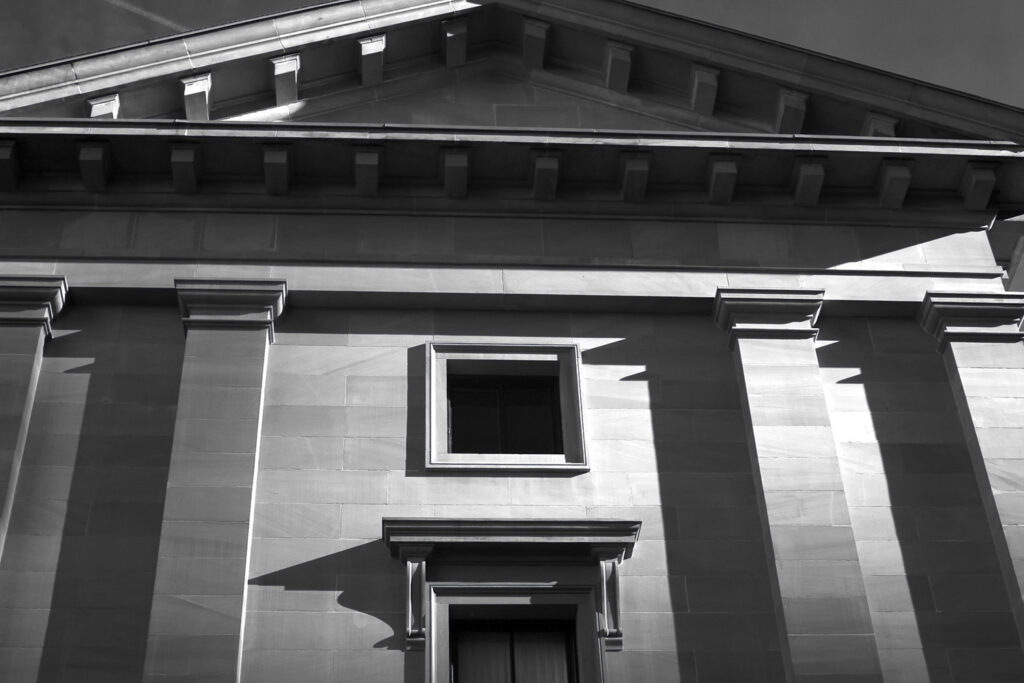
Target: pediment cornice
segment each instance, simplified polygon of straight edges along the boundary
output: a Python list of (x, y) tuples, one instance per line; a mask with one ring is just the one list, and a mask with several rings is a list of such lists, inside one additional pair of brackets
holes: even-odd
[[(648, 107), (666, 107), (666, 116), (705, 130), (830, 133), (1024, 140), (1024, 111), (710, 25), (612, 0), (363, 0), (318, 6), (53, 63), (0, 75), (0, 113), (36, 116), (89, 116), (89, 100), (120, 94), (120, 115), (126, 118), (179, 118), (187, 109), (180, 79), (212, 73), (211, 118), (226, 118), (274, 108), (275, 88), (287, 90), (290, 77), (303, 99), (360, 86), (359, 41), (375, 36), (391, 36), (383, 62), (385, 86), (390, 78), (417, 77), (440, 67), (463, 70), (479, 59), (516, 58), (538, 82), (552, 82), (616, 102), (640, 100)], [(300, 54), (302, 74), (280, 77), (279, 57)], [(532, 37), (523, 32), (524, 22), (544, 27), (539, 63)], [(448, 40), (468, 51), (468, 62), (446, 57)], [(365, 53), (367, 64), (380, 59), (381, 44)], [(453, 33), (441, 25), (455, 19), (468, 22)]]
[(233, 209), (305, 207), (314, 199), (318, 207), (343, 210), (496, 211), (665, 215), (769, 211), (797, 218), (834, 210), (852, 215), (896, 217), (907, 211), (940, 223), (983, 211), (986, 223), (994, 212), (1024, 212), (1024, 147), (1010, 143), (781, 135), (616, 132), (375, 125), (159, 121), (9, 120), (0, 125), (0, 198), (23, 205), (139, 205), (212, 206), (230, 199)]

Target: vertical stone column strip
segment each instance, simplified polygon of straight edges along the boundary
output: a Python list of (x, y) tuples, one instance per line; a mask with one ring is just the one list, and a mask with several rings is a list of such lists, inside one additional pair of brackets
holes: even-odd
[(1024, 347), (1021, 326), (1024, 319), (1024, 293), (942, 293), (928, 292), (925, 297), (919, 318), (925, 330), (937, 338), (952, 388), (989, 526), (1001, 567), (1019, 637), (1024, 646), (1024, 605), (1021, 600), (1024, 583)]
[(286, 293), (284, 281), (177, 280), (176, 285), (186, 336), (185, 349), (151, 613), (144, 673), (145, 681), (239, 681), (255, 483), (260, 436), (267, 353), (273, 338), (273, 324), (283, 310)]
[(41, 366), (44, 340), (51, 336), (51, 323), (55, 315), (63, 308), (67, 294), (67, 283), (63, 277), (0, 277), (0, 558), (2, 558), (11, 516), (13, 503)]
[(824, 299), (822, 290), (777, 290), (721, 289), (717, 292), (714, 315), (718, 326), (729, 332), (740, 385), (753, 470), (761, 508), (762, 525), (788, 678), (793, 681), (881, 681), (880, 664), (828, 412), (815, 349), (816, 321)]

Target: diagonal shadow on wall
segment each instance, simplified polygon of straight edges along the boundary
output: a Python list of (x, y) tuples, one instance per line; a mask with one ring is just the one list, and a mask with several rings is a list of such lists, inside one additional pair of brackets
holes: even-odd
[[(277, 587), (286, 591), (337, 593), (336, 602), (344, 610), (361, 613), (383, 624), (391, 633), (373, 644), (373, 648), (405, 652), (404, 613), (405, 578), (403, 565), (391, 558), (382, 540), (376, 540), (252, 578), (248, 582), (250, 586)], [(423, 679), (422, 652), (406, 652), (404, 681), (414, 683)]]
[[(35, 474), (49, 478), (50, 501), (66, 500), (51, 604), (37, 681), (41, 683), (62, 680), (140, 680), (144, 663), (183, 351), (180, 319), (173, 310), (127, 307), (70, 309), (54, 326), (59, 330), (45, 348), (44, 371), (52, 371), (33, 417), (38, 442), (26, 444), (26, 464), (37, 465)], [(19, 514), (32, 515), (34, 506), (26, 505)], [(70, 477), (67, 488), (60, 490), (62, 475)], [(74, 421), (63, 418), (71, 414), (82, 416)], [(21, 494), (31, 495), (27, 485)]]
[(835, 318), (822, 321), (818, 356), (829, 397), (836, 443), (873, 624), (886, 677), (935, 682), (954, 680), (1017, 680), (1024, 670), (1009, 602), (946, 372), (935, 342), (914, 320), (875, 318)]

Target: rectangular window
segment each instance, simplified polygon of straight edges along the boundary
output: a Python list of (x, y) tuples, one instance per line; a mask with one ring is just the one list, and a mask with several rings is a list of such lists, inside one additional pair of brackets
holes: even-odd
[(454, 374), (450, 364), (448, 380), (449, 448), (450, 453), (542, 454), (563, 452), (562, 444), (558, 381), (557, 375), (490, 375)]
[(579, 351), (575, 345), (528, 345), (429, 343), (427, 347), (427, 402), (428, 468), (446, 469), (559, 470), (586, 471), (579, 380)]
[[(428, 661), (427, 683), (601, 683), (601, 646), (597, 621), (598, 613), (593, 587), (578, 584), (579, 568), (551, 568), (551, 576), (565, 579), (541, 583), (456, 581), (429, 582), (429, 610), (426, 649)], [(481, 567), (476, 565), (473, 571), (479, 576)]]
[(575, 668), (576, 654), (573, 640), (575, 628), (573, 621), (533, 621), (525, 620), (491, 620), (467, 621), (451, 620), (450, 625), (452, 675), (453, 683), (576, 683)]

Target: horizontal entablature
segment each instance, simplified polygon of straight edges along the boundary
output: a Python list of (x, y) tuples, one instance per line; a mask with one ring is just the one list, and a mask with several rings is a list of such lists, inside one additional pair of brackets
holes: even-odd
[(1014, 143), (786, 135), (610, 132), (568, 130), (540, 133), (526, 129), (433, 128), (428, 126), (163, 122), (133, 121), (13, 120), (0, 127), (0, 195), (6, 204), (71, 204), (197, 206), (307, 207), (312, 200), (321, 208), (452, 210), (555, 213), (568, 211), (677, 215), (681, 206), (789, 206), (798, 209), (917, 209), (1021, 212), (1024, 208), (1024, 148)]
[(711, 313), (716, 293), (723, 287), (823, 289), (823, 313), (833, 315), (914, 317), (928, 291), (1004, 292), (1001, 269), (994, 267), (966, 271), (942, 270), (910, 272), (769, 270), (733, 269), (636, 269), (583, 267), (571, 268), (402, 265), (340, 265), (165, 262), (0, 260), (0, 271), (7, 276), (59, 275), (67, 278), (70, 302), (178, 305), (174, 279), (267, 279), (287, 282), (288, 307), (407, 308), (443, 308), (473, 310), (505, 310)]

